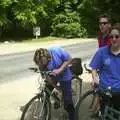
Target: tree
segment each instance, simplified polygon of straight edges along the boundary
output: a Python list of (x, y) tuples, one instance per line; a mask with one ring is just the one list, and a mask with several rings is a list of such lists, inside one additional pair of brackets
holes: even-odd
[[(61, 23), (57, 26), (57, 28), (65, 25), (68, 29), (68, 23), (66, 23), (66, 21), (70, 21), (71, 15), (75, 13), (78, 20), (80, 21), (73, 21), (76, 20), (72, 18), (73, 22), (72, 21), (71, 26), (73, 26), (77, 28), (78, 29), (78, 24), (88, 32), (89, 36), (91, 36), (96, 35), (96, 34), (98, 27), (98, 17), (100, 14), (107, 13), (112, 19), (112, 23), (117, 22), (115, 21), (120, 22), (120, 18), (119, 14), (120, 4), (119, 0), (0, 0), (0, 36), (1, 34), (5, 36), (6, 36), (6, 32), (12, 35), (11, 32), (13, 32), (13, 35), (23, 34), (26, 29), (31, 35), (32, 27), (35, 26), (40, 26), (41, 28), (41, 32), (42, 36), (50, 35), (51, 31), (53, 33), (55, 29), (54, 30), (55, 26), (54, 23), (57, 23), (58, 20), (55, 18), (58, 16), (65, 16), (63, 17), (67, 19)], [(19, 30), (18, 34), (14, 34), (15, 31), (16, 33), (18, 29)], [(75, 29), (72, 29), (73, 33), (75, 32)]]

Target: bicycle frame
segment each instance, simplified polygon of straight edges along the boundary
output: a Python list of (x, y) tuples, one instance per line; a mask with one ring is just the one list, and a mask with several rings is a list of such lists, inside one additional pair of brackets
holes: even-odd
[(111, 107), (107, 106), (106, 105), (104, 115), (104, 119), (107, 118), (109, 118), (109, 120), (116, 120), (116, 119), (115, 117), (114, 119), (114, 115), (117, 115), (118, 116), (117, 120), (118, 119), (120, 119), (120, 111), (117, 110)]
[[(100, 110), (99, 113), (100, 111), (98, 118), (99, 116), (102, 120), (106, 120), (106, 118), (109, 118), (109, 120), (118, 120), (113, 116), (116, 115), (118, 116), (118, 119), (120, 119), (120, 111), (119, 111), (114, 108), (112, 103), (111, 102), (112, 94), (113, 94), (111, 90), (112, 89), (107, 88), (109, 89), (102, 90), (98, 89), (95, 89), (95, 92), (94, 90), (95, 94), (98, 94), (100, 98), (101, 96), (106, 98), (106, 102), (104, 108), (103, 114), (102, 115)], [(102, 102), (104, 102), (103, 100)]]

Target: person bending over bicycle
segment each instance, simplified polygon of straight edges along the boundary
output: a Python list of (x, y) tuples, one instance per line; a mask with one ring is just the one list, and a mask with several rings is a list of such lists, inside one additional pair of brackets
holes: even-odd
[[(40, 71), (41, 69), (44, 70), (48, 70), (53, 71), (53, 72), (55, 75), (55, 80), (49, 77), (48, 81), (52, 87), (56, 88), (57, 90), (61, 90), (61, 89), (63, 90), (64, 104), (64, 109), (68, 112), (69, 118), (69, 120), (76, 120), (74, 119), (75, 115), (75, 110), (73, 104), (72, 97), (71, 86), (72, 74), (69, 67), (68, 66), (68, 65), (71, 61), (72, 60), (70, 54), (63, 49), (63, 48), (55, 46), (56, 47), (49, 47), (48, 49), (42, 48), (36, 50), (34, 56), (34, 60), (35, 64), (39, 67)], [(60, 87), (56, 85), (57, 81), (60, 83)]]
[[(94, 85), (99, 83), (99, 87), (103, 89), (105, 89), (109, 87), (110, 85), (112, 93), (113, 94), (111, 99), (111, 103), (114, 107), (115, 109), (119, 109), (120, 111), (120, 24), (116, 24), (111, 28), (110, 37), (110, 42), (111, 42), (110, 46), (106, 46), (98, 49), (98, 50), (92, 59), (90, 63), (90, 67), (92, 68), (92, 75), (93, 79), (92, 83), (93, 87)], [(100, 107), (102, 114), (105, 106), (105, 100), (103, 96), (102, 101), (100, 101)], [(97, 72), (99, 69), (99, 73)]]

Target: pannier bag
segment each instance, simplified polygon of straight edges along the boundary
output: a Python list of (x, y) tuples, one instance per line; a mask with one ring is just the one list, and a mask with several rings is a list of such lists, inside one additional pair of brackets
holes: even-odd
[(72, 71), (73, 74), (76, 75), (81, 75), (83, 72), (82, 62), (81, 58), (73, 58), (71, 62), (70, 67)]

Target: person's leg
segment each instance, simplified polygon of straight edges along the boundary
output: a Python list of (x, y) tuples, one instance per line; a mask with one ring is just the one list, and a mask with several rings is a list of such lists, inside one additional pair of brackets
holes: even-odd
[(91, 118), (97, 118), (99, 116), (100, 104), (100, 99), (98, 95), (96, 97), (95, 95), (94, 102), (94, 103), (92, 107), (93, 115), (92, 113)]
[[(112, 104), (114, 109), (118, 111), (120, 111), (120, 93), (115, 93), (117, 94), (113, 94), (112, 97), (112, 103), (110, 104)], [(119, 115), (118, 114), (113, 112), (114, 118), (117, 119), (118, 119)]]
[(62, 81), (61, 80), (60, 85), (63, 90), (64, 103), (64, 107), (66, 111), (67, 111), (69, 116), (69, 120), (75, 120), (75, 110), (73, 104), (72, 98), (71, 85), (71, 81)]
[[(99, 97), (100, 99), (100, 108), (101, 114), (104, 114), (105, 108), (105, 106), (111, 103), (111, 99), (110, 101), (109, 98), (105, 95)], [(108, 100), (109, 100), (109, 101), (108, 102)]]

